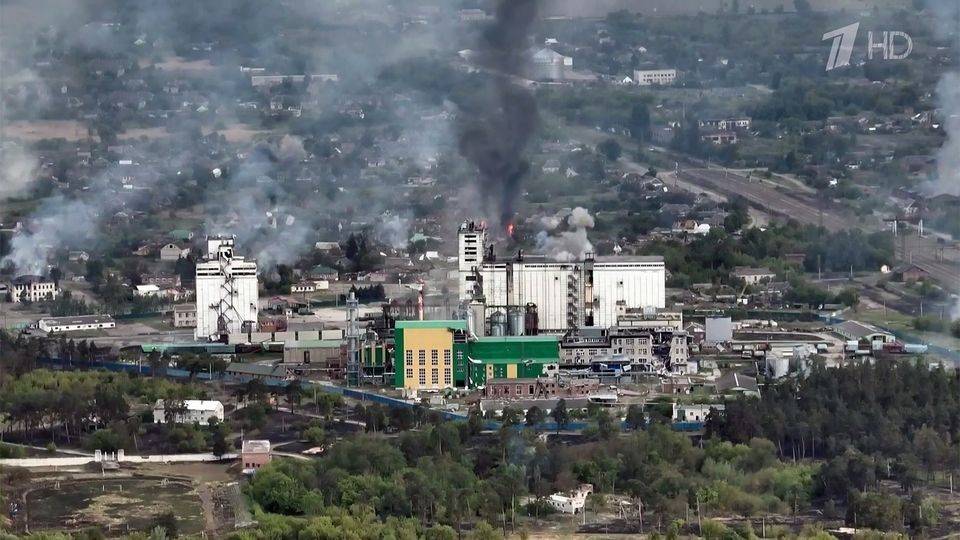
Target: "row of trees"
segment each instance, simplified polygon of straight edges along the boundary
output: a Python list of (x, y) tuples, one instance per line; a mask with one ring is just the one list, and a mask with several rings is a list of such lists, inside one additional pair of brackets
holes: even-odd
[[(748, 515), (767, 511), (788, 512), (793, 508), (803, 509), (810, 505), (814, 466), (779, 463), (774, 443), (759, 439), (742, 446), (714, 441), (703, 449), (693, 446), (687, 437), (659, 424), (626, 436), (608, 436), (580, 446), (546, 445), (532, 431), (512, 428), (522, 422), (518, 414), (508, 413), (505, 426), (496, 434), (480, 434), (478, 421), (425, 424), (417, 431), (404, 431), (395, 440), (369, 435), (337, 442), (320, 460), (308, 464), (276, 460), (252, 479), (247, 492), (262, 511), (290, 516), (319, 516), (362, 509), (387, 519), (411, 520), (420, 527), (443, 525), (461, 531), (487, 521), (513, 527), (519, 515), (549, 512), (549, 507), (535, 503), (525, 506), (520, 502), (529, 495), (540, 497), (589, 481), (600, 492), (625, 494), (640, 499), (651, 517), (658, 516), (666, 522), (689, 516), (699, 506), (703, 515), (732, 511)], [(546, 415), (528, 412), (527, 424), (536, 425)]]

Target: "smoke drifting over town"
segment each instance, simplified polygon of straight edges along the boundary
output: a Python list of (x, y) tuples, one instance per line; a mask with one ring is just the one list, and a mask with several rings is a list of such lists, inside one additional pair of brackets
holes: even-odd
[(488, 205), (493, 205), (502, 224), (508, 223), (512, 218), (522, 179), (528, 173), (529, 164), (523, 157), (524, 150), (537, 125), (538, 114), (534, 95), (529, 89), (518, 84), (517, 79), (523, 76), (526, 63), (525, 52), (529, 46), (530, 32), (538, 12), (538, 0), (512, 0), (499, 2), (494, 20), (482, 35), (477, 53), (482, 66), (494, 75), (472, 105), (458, 116), (460, 153), (478, 168), (478, 183)]
[[(429, 10), (425, 3), (366, 0), (359, 2), (293, 2), (273, 14), (256, 14), (241, 5), (225, 14), (216, 7), (173, 2), (141, 2), (119, 23), (79, 2), (61, 17), (52, 12), (13, 46), (9, 33), (1, 52), (6, 76), (3, 86), (35, 82), (38, 89), (44, 84), (28, 66), (45, 53), (43, 43), (58, 41), (87, 55), (109, 56), (149, 51), (145, 56), (167, 58), (189, 53), (190, 36), (209, 35), (210, 45), (218, 48), (209, 71), (192, 72), (187, 75), (216, 89), (210, 102), (199, 104), (216, 112), (217, 124), (236, 124), (235, 103), (249, 99), (249, 76), (235, 82), (237, 66), (258, 65), (273, 73), (331, 73), (338, 77), (311, 98), (320, 110), (334, 110), (375, 83), (384, 69), (410, 58), (420, 58), (449, 47), (457, 8), (439, 2)], [(197, 234), (236, 234), (239, 250), (269, 269), (278, 264), (290, 264), (311, 250), (317, 239), (336, 240), (338, 231), (325, 230), (320, 222), (330, 214), (318, 209), (359, 209), (358, 219), (396, 208), (398, 201), (383, 190), (368, 190), (363, 199), (345, 189), (355, 180), (337, 169), (317, 171), (313, 155), (326, 145), (346, 160), (345, 146), (322, 135), (288, 135), (252, 142), (237, 155), (204, 156), (205, 148), (162, 143), (139, 148), (129, 172), (119, 172), (116, 162), (83, 182), (84, 189), (48, 199), (23, 220), (27, 230), (13, 241), (3, 263), (14, 266), (17, 273), (45, 273), (51, 254), (64, 249), (89, 249), (108, 234), (110, 217), (121, 211), (160, 212), (165, 202), (187, 197), (204, 206), (204, 214)], [(418, 103), (416, 94), (407, 105), (428, 111), (429, 118), (408, 114), (398, 119), (399, 133), (377, 151), (387, 158), (424, 167), (435, 166), (441, 152), (457, 150), (450, 136), (451, 103)], [(22, 195), (36, 177), (38, 157), (21, 145), (3, 145), (0, 198)], [(18, 101), (17, 119), (41, 118), (60, 87)], [(302, 32), (323, 25), (325, 38), (295, 51), (281, 46), (275, 29), (290, 33)], [(390, 246), (405, 247), (410, 230), (405, 218), (395, 218), (384, 225)], [(419, 6), (430, 12), (430, 24), (410, 23)], [(183, 137), (188, 131), (184, 125), (168, 129), (173, 137)], [(380, 30), (359, 36), (354, 25), (364, 25)], [(324, 189), (306, 188), (304, 179), (324, 184)], [(127, 192), (118, 177), (132, 176)], [(298, 167), (305, 170), (304, 178), (289, 177)], [(510, 60), (497, 58), (496, 65), (510, 66)], [(206, 134), (218, 128), (208, 124), (201, 129)], [(67, 24), (67, 18), (88, 23)]]

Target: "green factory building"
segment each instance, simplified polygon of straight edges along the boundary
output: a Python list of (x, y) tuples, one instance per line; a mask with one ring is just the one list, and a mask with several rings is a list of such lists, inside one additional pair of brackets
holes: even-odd
[(488, 379), (517, 378), (528, 378), (541, 376), (559, 363), (559, 342), (556, 336), (527, 336), (473, 337), (468, 334), (466, 321), (460, 320), (442, 321), (397, 321), (395, 329), (395, 348), (394, 353), (395, 387), (407, 390), (439, 390), (447, 388), (476, 388), (484, 385)]

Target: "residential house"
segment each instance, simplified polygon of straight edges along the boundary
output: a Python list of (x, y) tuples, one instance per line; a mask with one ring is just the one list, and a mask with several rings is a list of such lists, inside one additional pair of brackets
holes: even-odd
[(894, 271), (894, 273), (902, 282), (921, 281), (930, 278), (929, 272), (922, 267), (916, 264), (909, 264)]
[(269, 440), (243, 440), (241, 447), (241, 459), (242, 469), (245, 474), (252, 474), (270, 462), (272, 457), (271, 448), (271, 444)]
[(176, 328), (195, 328), (197, 323), (197, 316), (196, 305), (191, 303), (192, 304), (182, 304), (174, 306), (173, 313), (173, 326)]
[(737, 266), (733, 272), (732, 275), (737, 278), (743, 280), (746, 284), (751, 285), (757, 284), (775, 279), (776, 273), (769, 269), (764, 267), (747, 267)]
[(208, 400), (194, 400), (172, 401), (166, 402), (162, 399), (157, 399), (153, 409), (153, 421), (158, 424), (173, 423), (198, 424), (205, 425), (213, 419), (224, 421), (224, 407), (220, 401)]
[(577, 489), (568, 493), (557, 492), (548, 497), (547, 502), (557, 511), (561, 513), (574, 514), (583, 513), (587, 496), (593, 492), (593, 488), (592, 484), (581, 484)]
[(701, 141), (705, 142), (709, 142), (715, 145), (736, 144), (738, 141), (738, 135), (736, 131), (720, 130), (712, 130), (701, 133)]
[(704, 404), (683, 404), (673, 403), (673, 422), (705, 422), (711, 411), (717, 411), (721, 412), (725, 410), (725, 405), (712, 403)]
[(182, 248), (175, 243), (169, 243), (162, 246), (159, 251), (159, 257), (161, 261), (176, 261), (189, 255), (189, 249)]

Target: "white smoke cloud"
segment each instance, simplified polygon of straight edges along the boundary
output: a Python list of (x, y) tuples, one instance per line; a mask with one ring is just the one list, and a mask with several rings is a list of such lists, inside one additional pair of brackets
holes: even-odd
[(395, 249), (406, 249), (410, 236), (410, 219), (397, 215), (392, 215), (386, 217), (376, 225), (376, 231), (377, 238), (386, 243)]
[(577, 207), (565, 216), (565, 221), (569, 229), (558, 233), (552, 233), (563, 223), (564, 218), (559, 215), (540, 219), (542, 224), (549, 224), (556, 223), (556, 225), (548, 230), (543, 230), (536, 234), (537, 249), (552, 258), (561, 261), (567, 261), (582, 260), (589, 253), (593, 252), (593, 247), (588, 238), (587, 231), (595, 226), (595, 220), (585, 208)]
[(67, 200), (58, 196), (44, 201), (35, 214), (35, 219), (28, 230), (14, 236), (11, 241), (11, 253), (4, 259), (4, 263), (12, 263), (20, 274), (31, 274), (42, 275), (46, 273), (48, 257), (51, 251), (61, 246), (71, 246), (91, 241), (97, 231), (92, 225), (99, 217), (99, 208), (83, 200)]
[(301, 161), (307, 157), (307, 153), (304, 147), (303, 141), (298, 137), (287, 134), (282, 137), (277, 148), (277, 155), (279, 159), (286, 161)]
[(0, 149), (0, 200), (23, 195), (28, 189), (35, 177), (39, 163), (37, 157), (21, 146), (13, 144), (4, 144)]

